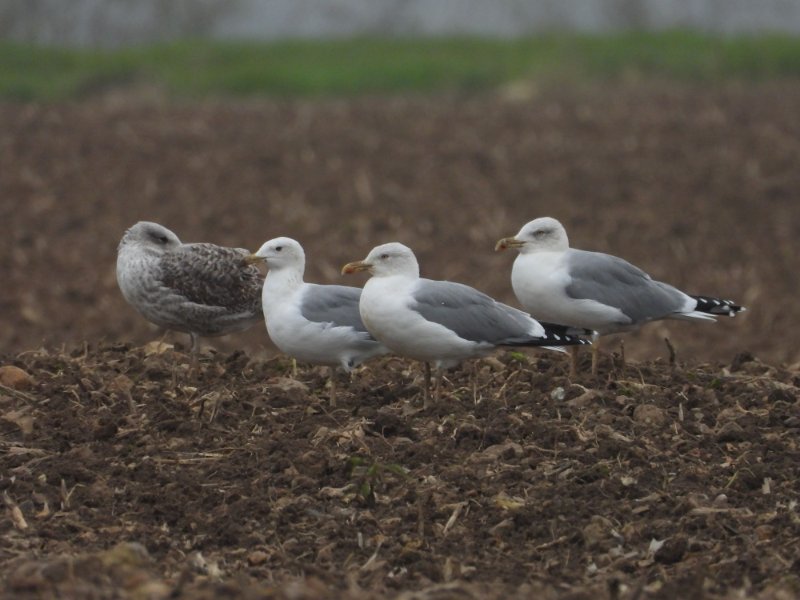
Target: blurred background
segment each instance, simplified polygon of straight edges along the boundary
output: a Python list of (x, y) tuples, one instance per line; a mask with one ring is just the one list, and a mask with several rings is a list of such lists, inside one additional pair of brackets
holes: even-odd
[(109, 47), (166, 41), (189, 37), (219, 40), (245, 39), (267, 41), (292, 38), (312, 39), (371, 35), (376, 36), (441, 36), (464, 35), (512, 37), (573, 31), (604, 33), (623, 30), (656, 30), (683, 28), (720, 33), (799, 32), (800, 28), (800, 4), (791, 0), (582, 0), (364, 0), (138, 0), (72, 0), (67, 7), (62, 0), (5, 0), (0, 8), (0, 25), (4, 37), (25, 42), (100, 47)]
[[(307, 280), (362, 285), (364, 278), (341, 279), (338, 268), (382, 242), (399, 240), (415, 248), (425, 276), (463, 281), (516, 306), (510, 284), (511, 254), (494, 254), (494, 242), (537, 216), (551, 215), (564, 222), (574, 247), (611, 252), (692, 293), (724, 296), (748, 305), (748, 313), (716, 324), (657, 323), (626, 339), (626, 354), (639, 358), (664, 357), (663, 337), (669, 336), (683, 361), (727, 361), (743, 350), (773, 362), (800, 362), (797, 331), (800, 213), (800, 3), (786, 0), (337, 0), (0, 0), (0, 312), (0, 353), (14, 354), (44, 345), (79, 347), (86, 341), (150, 341), (159, 333), (123, 302), (115, 281), (116, 246), (125, 228), (139, 220), (158, 221), (185, 240), (255, 248), (277, 234), (295, 237), (307, 248)], [(249, 332), (205, 342), (221, 349), (273, 352), (262, 326)]]

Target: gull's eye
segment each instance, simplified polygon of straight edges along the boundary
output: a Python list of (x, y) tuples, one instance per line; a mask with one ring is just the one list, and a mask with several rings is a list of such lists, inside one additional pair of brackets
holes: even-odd
[(549, 231), (545, 230), (538, 230), (532, 233), (535, 238), (541, 238), (547, 235)]
[(157, 242), (163, 244), (167, 244), (169, 240), (167, 236), (162, 234), (163, 235), (153, 235), (153, 236)]
[(275, 248), (275, 249), (277, 252), (281, 252), (283, 248), (282, 246), (278, 246), (276, 247)]
[(380, 256), (380, 259), (385, 260), (387, 260), (389, 258), (389, 254), (385, 253)]

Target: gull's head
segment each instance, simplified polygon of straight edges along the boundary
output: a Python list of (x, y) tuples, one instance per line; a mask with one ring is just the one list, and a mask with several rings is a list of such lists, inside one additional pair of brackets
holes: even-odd
[(521, 228), (519, 232), (513, 237), (504, 238), (498, 241), (495, 247), (496, 252), (510, 248), (516, 248), (522, 253), (540, 251), (563, 251), (569, 248), (567, 233), (559, 221), (550, 217), (541, 217), (529, 222)]
[(153, 222), (140, 221), (128, 229), (123, 236), (120, 242), (118, 250), (122, 250), (123, 247), (136, 247), (150, 254), (161, 254), (181, 246), (179, 238), (172, 231), (161, 225)]
[(305, 256), (304, 251), (300, 243), (293, 239), (286, 237), (279, 237), (266, 242), (260, 247), (258, 251), (245, 258), (245, 262), (249, 264), (260, 262), (265, 262), (270, 270), (275, 270), (288, 267), (303, 269), (305, 264)]
[(397, 275), (404, 275), (414, 277), (419, 277), (419, 268), (417, 260), (412, 250), (401, 243), (393, 242), (378, 246), (372, 249), (364, 260), (356, 262), (349, 263), (343, 267), (342, 273), (347, 274), (362, 271), (368, 271), (373, 277), (381, 277)]

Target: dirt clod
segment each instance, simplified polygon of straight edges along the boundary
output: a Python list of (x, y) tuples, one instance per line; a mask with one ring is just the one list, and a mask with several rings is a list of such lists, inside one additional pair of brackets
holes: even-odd
[(678, 562), (683, 559), (688, 546), (687, 537), (680, 535), (676, 535), (665, 540), (662, 546), (655, 553), (654, 558), (656, 562), (670, 565)]
[(634, 420), (640, 424), (655, 427), (661, 427), (667, 422), (667, 416), (664, 410), (661, 408), (652, 404), (641, 404), (634, 409), (633, 416)]
[(720, 427), (716, 434), (717, 441), (722, 442), (735, 442), (744, 440), (748, 437), (744, 429), (735, 421), (728, 421)]

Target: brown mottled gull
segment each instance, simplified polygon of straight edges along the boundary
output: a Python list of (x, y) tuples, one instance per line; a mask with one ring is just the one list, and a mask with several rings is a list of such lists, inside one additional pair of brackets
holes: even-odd
[(244, 249), (224, 247), (208, 243), (185, 244), (170, 230), (156, 223), (143, 221), (137, 223), (125, 232), (119, 244), (116, 269), (118, 285), (125, 299), (148, 320), (163, 328), (188, 333), (191, 337), (192, 351), (197, 350), (198, 336), (218, 336), (247, 329), (262, 318), (261, 293), (263, 277), (257, 267), (247, 264), (244, 260), (250, 253)]

